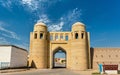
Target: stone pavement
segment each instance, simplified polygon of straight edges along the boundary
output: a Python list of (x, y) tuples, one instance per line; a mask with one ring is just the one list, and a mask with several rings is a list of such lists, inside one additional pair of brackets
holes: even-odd
[(5, 73), (18, 72), (27, 71), (31, 69), (25, 69), (27, 68), (23, 69), (8, 69), (0, 70), (0, 73)]
[(28, 70), (17, 72), (19, 71), (14, 72), (2, 73), (0, 75), (91, 75), (92, 71), (74, 71), (66, 69), (31, 69), (33, 70)]

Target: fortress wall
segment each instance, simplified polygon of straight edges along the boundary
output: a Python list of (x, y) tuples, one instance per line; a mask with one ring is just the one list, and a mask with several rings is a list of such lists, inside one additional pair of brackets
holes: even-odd
[(119, 64), (120, 64), (120, 48), (91, 48), (93, 56), (92, 65), (93, 63), (92, 67), (93, 65), (93, 69), (98, 69), (98, 64), (114, 65)]

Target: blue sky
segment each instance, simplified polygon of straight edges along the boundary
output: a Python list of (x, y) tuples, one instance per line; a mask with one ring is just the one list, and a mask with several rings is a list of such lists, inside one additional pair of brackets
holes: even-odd
[(54, 58), (66, 58), (66, 54), (63, 52), (59, 53), (61, 52), (57, 52), (57, 54), (56, 52)]
[(0, 0), (0, 44), (11, 44), (15, 45), (28, 49), (29, 47), (29, 33), (33, 31), (33, 27), (35, 23), (40, 22), (45, 22), (48, 27), (49, 31), (70, 31), (71, 29), (72, 24), (78, 21), (83, 22), (86, 26), (86, 30), (90, 33), (91, 47), (120, 47), (120, 23), (120, 0)]

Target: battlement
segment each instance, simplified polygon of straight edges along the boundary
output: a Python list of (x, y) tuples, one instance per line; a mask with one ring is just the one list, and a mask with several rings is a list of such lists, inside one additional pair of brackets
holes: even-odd
[(50, 41), (67, 41), (71, 39), (71, 32), (50, 32)]

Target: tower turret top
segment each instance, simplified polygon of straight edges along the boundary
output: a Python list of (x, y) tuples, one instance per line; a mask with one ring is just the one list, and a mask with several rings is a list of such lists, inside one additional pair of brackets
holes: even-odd
[(73, 26), (80, 26), (78, 25), (86, 26), (81, 22), (77, 22), (72, 25)]
[(47, 28), (46, 24), (45, 24), (41, 22), (40, 23), (36, 23), (34, 26), (34, 31), (47, 31)]
[(77, 22), (73, 24), (72, 27), (72, 31), (80, 31), (78, 30), (82, 31), (85, 31), (85, 24), (84, 24), (81, 22)]
[(39, 25), (42, 26), (46, 26), (46, 24), (41, 22), (39, 23), (34, 24), (37, 26)]

